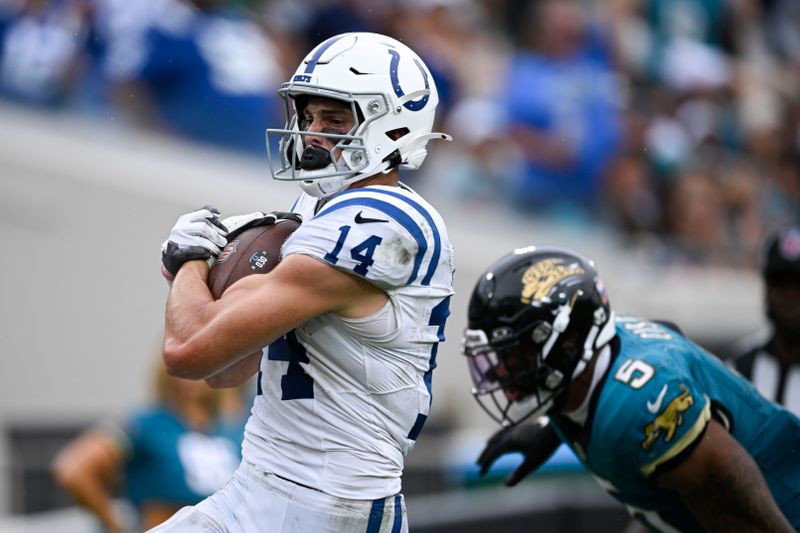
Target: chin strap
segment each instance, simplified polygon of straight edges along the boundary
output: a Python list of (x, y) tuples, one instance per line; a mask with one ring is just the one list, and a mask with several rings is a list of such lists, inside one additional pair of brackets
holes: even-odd
[[(582, 373), (594, 356), (596, 348), (604, 346), (614, 337), (615, 333), (614, 327), (615, 321), (615, 316), (612, 310), (604, 324), (603, 321), (604, 316), (600, 316), (599, 313), (605, 316), (605, 312), (602, 308), (598, 308), (595, 312), (595, 321), (584, 343), (582, 356), (575, 368), (572, 374), (573, 379)], [(603, 324), (602, 327), (598, 323)]]
[(581, 404), (578, 408), (570, 412), (564, 412), (564, 415), (580, 425), (584, 424), (588, 416), (588, 410), (590, 401), (594, 391), (601, 378), (605, 373), (610, 363), (611, 353), (611, 348), (605, 345), (599, 353), (598, 359), (593, 371), (591, 383)]
[(570, 317), (572, 310), (572, 306), (565, 304), (560, 306), (554, 319), (552, 325), (552, 330), (542, 349), (542, 360), (545, 362), (553, 346), (560, 335), (560, 334), (564, 332), (569, 324)]

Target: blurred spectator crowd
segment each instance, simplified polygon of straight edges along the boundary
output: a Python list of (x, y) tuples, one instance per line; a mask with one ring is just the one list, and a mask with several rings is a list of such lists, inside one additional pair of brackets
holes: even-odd
[(59, 112), (78, 112), (264, 156), (264, 129), (283, 124), (283, 104), (274, 93), (296, 68), (304, 52), (328, 37), (345, 31), (373, 31), (392, 35), (421, 53), (436, 79), (442, 101), (438, 127), (454, 135), (455, 143), (434, 149), (424, 175), (409, 175), (410, 184), (434, 190), (442, 198), (475, 205), (502, 204), (525, 216), (553, 218), (578, 224), (604, 224), (617, 230), (625, 243), (653, 246), (661, 260), (684, 264), (754, 266), (761, 237), (771, 228), (797, 222), (800, 216), (800, 1), (791, 0), (0, 0), (0, 95), (6, 100)]

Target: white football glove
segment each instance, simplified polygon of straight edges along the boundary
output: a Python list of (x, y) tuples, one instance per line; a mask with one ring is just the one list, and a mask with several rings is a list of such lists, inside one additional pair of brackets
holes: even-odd
[(246, 230), (255, 227), (275, 224), (288, 218), (302, 224), (302, 219), (301, 215), (297, 213), (274, 211), (267, 213), (258, 211), (252, 213), (241, 215), (232, 216), (224, 219), (222, 223), (228, 230), (227, 237), (228, 241), (235, 239), (240, 234)]
[(233, 233), (248, 224), (250, 224), (265, 217), (267, 214), (260, 211), (246, 214), (231, 216), (224, 219), (221, 222), (227, 229), (229, 233)]
[(206, 206), (200, 209), (181, 216), (171, 230), (168, 239), (161, 245), (161, 268), (162, 274), (170, 283), (185, 262), (198, 259), (207, 260), (215, 258), (227, 243), (228, 230), (220, 221), (218, 217), (220, 213), (217, 209), (211, 206)]

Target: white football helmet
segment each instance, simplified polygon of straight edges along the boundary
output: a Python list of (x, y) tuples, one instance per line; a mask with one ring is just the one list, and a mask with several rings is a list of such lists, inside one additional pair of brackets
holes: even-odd
[[(426, 144), (431, 139), (452, 140), (449, 135), (431, 132), (439, 99), (435, 84), (428, 68), (413, 50), (391, 37), (372, 33), (345, 33), (326, 40), (311, 51), (301, 63), (290, 81), (283, 84), (278, 93), (284, 100), (287, 119), (284, 129), (267, 129), (267, 148), (272, 176), (277, 180), (297, 180), (305, 192), (316, 197), (325, 197), (343, 190), (353, 183), (396, 167), (418, 169), (427, 155)], [(350, 103), (354, 119), (354, 128), (345, 134), (321, 133), (312, 134), (333, 139), (337, 144), (330, 150), (306, 146), (305, 137), (310, 134), (302, 130), (303, 108), (311, 96), (327, 97)], [(279, 157), (273, 157), (270, 146), (270, 135), (280, 135)]]

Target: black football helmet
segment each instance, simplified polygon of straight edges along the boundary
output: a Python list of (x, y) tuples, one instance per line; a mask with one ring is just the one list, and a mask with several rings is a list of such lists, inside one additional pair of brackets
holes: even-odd
[(787, 228), (770, 235), (766, 242), (764, 258), (762, 262), (762, 275), (768, 281), (781, 282), (785, 280), (800, 280), (800, 226)]
[(766, 283), (766, 313), (776, 333), (786, 340), (795, 343), (800, 342), (800, 302), (798, 296), (800, 289), (800, 226), (794, 226), (785, 228), (770, 235), (766, 243), (762, 265), (762, 272), (763, 278)]
[(606, 344), (615, 336), (614, 321), (605, 290), (592, 262), (567, 249), (532, 246), (516, 250), (497, 261), (481, 276), (471, 296), (468, 313), (468, 324), (463, 341), (463, 348), (474, 384), (472, 393), (487, 413), (502, 425), (513, 425), (530, 416), (542, 416), (558, 405), (570, 381), (584, 370), (598, 348)]

